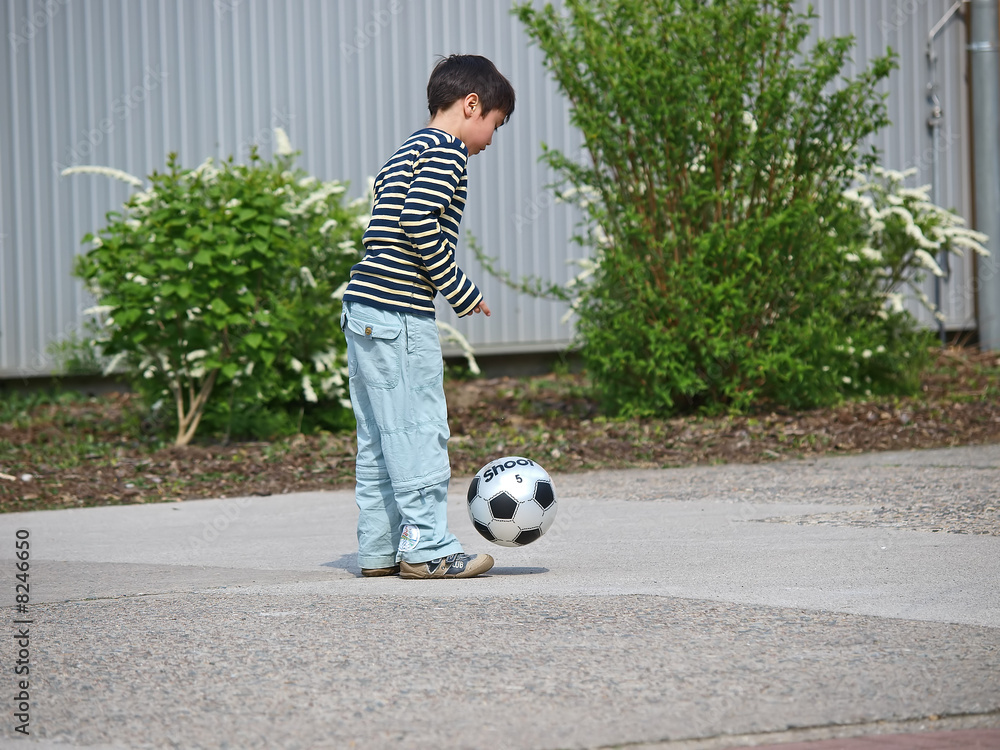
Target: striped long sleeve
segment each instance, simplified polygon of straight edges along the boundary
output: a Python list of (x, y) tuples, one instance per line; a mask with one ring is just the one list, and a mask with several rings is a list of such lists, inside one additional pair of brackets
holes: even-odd
[(369, 225), (364, 236), (365, 256), (353, 269), (344, 299), (380, 307), (434, 317), (433, 298), (440, 292), (459, 316), (469, 315), (482, 300), (481, 292), (456, 263), (455, 250), (467, 193), (467, 150), (459, 139), (438, 129), (425, 129), (413, 134), (383, 167), (375, 182), (375, 203)]

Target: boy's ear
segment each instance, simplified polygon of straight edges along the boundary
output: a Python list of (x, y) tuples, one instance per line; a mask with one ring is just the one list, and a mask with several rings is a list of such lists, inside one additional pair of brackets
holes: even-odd
[(467, 118), (475, 115), (480, 105), (478, 93), (469, 93), (464, 99), (464, 112)]

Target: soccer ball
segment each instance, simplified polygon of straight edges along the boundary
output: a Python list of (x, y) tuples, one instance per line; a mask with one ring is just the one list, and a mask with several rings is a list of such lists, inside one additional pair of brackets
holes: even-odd
[(541, 466), (529, 459), (517, 456), (507, 456), (492, 461), (477, 472), (468, 489), (468, 512), (474, 526), (483, 537), (496, 544), (508, 547), (524, 546), (536, 540), (546, 532), (554, 520), (557, 507), (555, 494), (551, 478)]

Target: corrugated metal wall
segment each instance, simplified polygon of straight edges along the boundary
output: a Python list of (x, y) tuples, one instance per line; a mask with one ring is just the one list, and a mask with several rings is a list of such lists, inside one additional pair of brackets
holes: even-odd
[[(581, 140), (568, 123), (566, 106), (504, 0), (5, 0), (0, 7), (0, 32), (6, 44), (0, 64), (0, 377), (42, 375), (52, 371), (47, 347), (77, 330), (90, 301), (70, 273), (83, 234), (102, 226), (105, 212), (119, 206), (129, 188), (100, 177), (59, 175), (66, 166), (93, 164), (115, 167), (140, 177), (163, 166), (167, 152), (177, 150), (184, 165), (194, 166), (208, 156), (245, 158), (254, 143), (269, 155), (272, 127), (282, 126), (302, 153), (301, 165), (321, 179), (348, 179), (356, 196), (400, 141), (426, 121), (425, 81), (437, 54), (476, 52), (490, 56), (515, 85), (519, 97), (516, 115), (498, 134), (491, 149), (470, 161), (470, 206), (462, 225), (513, 274), (566, 280), (573, 270), (566, 263), (583, 252), (570, 242), (576, 215), (555, 202), (546, 186), (554, 176), (538, 162), (541, 142), (573, 152)], [(894, 127), (878, 137), (887, 167), (920, 169), (915, 185), (929, 182), (933, 152), (928, 129), (926, 40), (928, 31), (952, 4), (951, 0), (819, 0), (818, 35), (855, 33), (857, 65), (891, 45), (901, 52), (901, 68), (892, 78), (889, 105)], [(481, 272), (463, 244), (460, 262), (479, 281), (495, 314), (456, 323), (480, 353), (558, 349), (569, 341), (571, 329), (560, 321), (564, 307), (516, 295)], [(955, 19), (938, 37), (940, 93), (945, 113), (939, 203), (971, 215), (963, 26)], [(973, 326), (970, 265), (956, 267), (945, 308), (953, 329)]]
[[(970, 222), (973, 211), (968, 76), (966, 28), (961, 14), (955, 14), (937, 31), (933, 46), (937, 61), (933, 77), (943, 117), (936, 145), (927, 123), (933, 107), (928, 95), (932, 76), (927, 55), (929, 35), (957, 4), (954, 0), (821, 0), (812, 4), (820, 17), (813, 37), (855, 35), (854, 63), (844, 72), (855, 75), (871, 58), (884, 53), (889, 46), (898, 54), (899, 69), (894, 71), (885, 90), (892, 127), (880, 132), (873, 141), (883, 156), (883, 166), (901, 171), (915, 167), (917, 173), (907, 185), (911, 186), (937, 184), (939, 194), (931, 196), (936, 204), (954, 209)], [(952, 262), (950, 279), (942, 284), (941, 308), (947, 318), (946, 329), (959, 330), (976, 328), (972, 254)], [(908, 307), (928, 326), (938, 327), (929, 312), (913, 301)], [(923, 288), (930, 299), (934, 300), (934, 282), (929, 278)]]

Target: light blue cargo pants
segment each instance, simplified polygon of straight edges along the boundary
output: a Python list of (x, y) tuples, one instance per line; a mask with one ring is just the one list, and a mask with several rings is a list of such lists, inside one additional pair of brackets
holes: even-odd
[(446, 444), (450, 436), (443, 384), (443, 362), (435, 319), (374, 308), (355, 302), (345, 302), (340, 325), (346, 336), (350, 395), (357, 423), (356, 501), (359, 509), (358, 532), (358, 564), (363, 568), (390, 567), (401, 560), (418, 563), (464, 551), (447, 524), (447, 492), (451, 472)]

